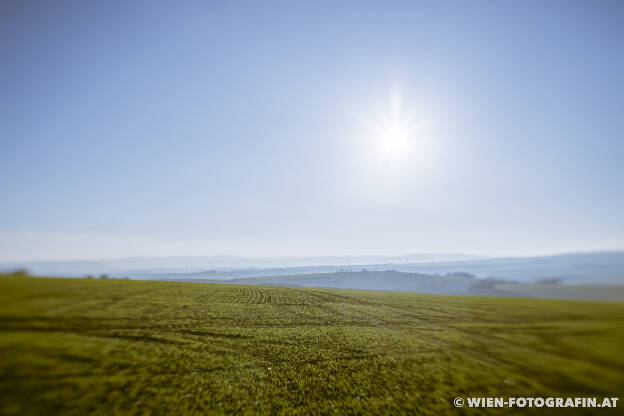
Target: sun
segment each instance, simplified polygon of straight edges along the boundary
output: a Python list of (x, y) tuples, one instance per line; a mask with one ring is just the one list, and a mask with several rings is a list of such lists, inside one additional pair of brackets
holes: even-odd
[(430, 111), (422, 99), (418, 100), (404, 101), (399, 89), (395, 88), (386, 99), (374, 104), (371, 100), (363, 111), (354, 112), (357, 123), (352, 138), (355, 165), (353, 171), (367, 176), (362, 181), (369, 184), (382, 183), (386, 186), (413, 181), (422, 173), (434, 167), (437, 142)]
[(348, 136), (350, 147), (348, 172), (353, 178), (351, 183), (355, 191), (360, 195), (371, 198), (376, 203), (393, 200), (401, 195), (404, 190), (415, 189), (430, 184), (434, 177), (444, 166), (442, 162), (444, 155), (441, 151), (441, 136), (435, 128), (439, 123), (432, 111), (433, 106), (426, 101), (424, 97), (417, 95), (408, 101), (397, 86), (385, 98), (377, 96), (362, 102), (362, 108), (352, 112), (354, 129), (352, 134)]
[(373, 145), (372, 149), (382, 163), (386, 165), (395, 165), (409, 158), (416, 144), (416, 131), (414, 127), (413, 118), (402, 109), (401, 102), (397, 95), (392, 100), (390, 107), (377, 121), (374, 125), (372, 141)]
[(377, 143), (378, 151), (384, 159), (396, 159), (406, 155), (406, 154), (410, 149), (410, 132), (405, 126), (393, 124), (382, 128), (381, 132), (377, 138)]

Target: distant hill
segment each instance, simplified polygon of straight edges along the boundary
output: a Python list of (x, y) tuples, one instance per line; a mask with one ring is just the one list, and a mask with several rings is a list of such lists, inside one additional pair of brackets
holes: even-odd
[(140, 257), (108, 260), (104, 263), (116, 268), (127, 270), (147, 270), (160, 271), (185, 270), (189, 272), (197, 272), (208, 269), (281, 268), (320, 266), (335, 266), (358, 265), (362, 264), (413, 263), (449, 261), (466, 261), (486, 258), (483, 256), (469, 255), (457, 253), (423, 253), (395, 256), (381, 256), (377, 255), (361, 256), (326, 256), (304, 257), (283, 257), (251, 258), (235, 256), (190, 256), (168, 257)]
[(106, 274), (119, 277), (127, 276), (134, 279), (165, 280), (222, 280), (268, 276), (283, 276), (339, 272), (343, 270), (358, 271), (365, 269), (372, 271), (396, 270), (401, 272), (431, 275), (435, 274), (466, 273), (478, 278), (494, 278), (511, 282), (532, 283), (555, 280), (563, 283), (572, 284), (624, 285), (624, 251), (579, 253), (533, 257), (499, 258), (474, 258), (459, 254), (427, 254), (390, 257), (325, 257), (254, 259), (229, 256), (205, 257), (178, 257), (132, 258), (116, 260), (38, 262), (0, 265), (0, 272), (25, 267), (35, 275), (79, 277), (89, 274)]
[(445, 273), (461, 271), (481, 278), (492, 277), (505, 280), (527, 283), (548, 280), (557, 280), (563, 283), (576, 284), (599, 284), (624, 285), (624, 251), (615, 251), (611, 252), (577, 253), (534, 257), (500, 258), (479, 260), (405, 265), (396, 269), (402, 271), (424, 273)]
[(335, 271), (346, 266), (377, 264), (405, 264), (447, 261), (464, 261), (482, 259), (486, 257), (454, 253), (422, 253), (397, 256), (334, 256), (251, 258), (225, 255), (219, 256), (182, 256), (160, 257), (135, 257), (94, 261), (83, 260), (18, 262), (0, 264), (0, 272), (18, 268), (28, 268), (32, 273), (40, 275), (77, 277), (87, 274), (108, 273), (116, 273), (138, 278), (156, 278), (185, 273), (215, 274), (217, 270), (220, 278), (255, 276), (271, 274), (290, 274), (303, 271), (312, 272)]
[(561, 283), (572, 284), (624, 285), (624, 251), (613, 252), (581, 253), (534, 257), (502, 258), (454, 261), (435, 261), (415, 263), (391, 263), (346, 265), (342, 266), (332, 265), (323, 265), (292, 267), (252, 268), (236, 268), (204, 270), (191, 273), (159, 273), (149, 272), (135, 276), (139, 278), (161, 280), (186, 279), (204, 279), (217, 280), (268, 276), (312, 274), (337, 272), (342, 270), (357, 271), (364, 269), (371, 271), (395, 270), (407, 273), (434, 274), (467, 273), (479, 278), (493, 278), (510, 282), (537, 283), (544, 281), (557, 281)]

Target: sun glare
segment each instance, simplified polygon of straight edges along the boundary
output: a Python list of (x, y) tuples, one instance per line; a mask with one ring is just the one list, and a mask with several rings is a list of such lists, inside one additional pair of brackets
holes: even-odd
[(382, 191), (389, 201), (401, 186), (418, 183), (423, 184), (429, 180), (425, 173), (435, 167), (435, 153), (430, 109), (420, 101), (403, 101), (401, 91), (396, 87), (385, 102), (380, 101), (376, 107), (370, 104), (362, 111), (355, 113), (358, 122), (357, 129), (352, 137), (355, 151), (353, 160), (355, 163), (352, 170), (355, 177), (354, 181), (363, 194), (368, 193), (375, 188), (375, 195), (379, 196)]
[(390, 125), (379, 136), (378, 141), (379, 151), (385, 159), (386, 158), (395, 159), (406, 153), (409, 149), (410, 141), (409, 132), (403, 127), (399, 125)]
[(399, 97), (395, 95), (392, 100), (390, 109), (374, 124), (373, 151), (384, 165), (395, 165), (402, 161), (409, 159), (409, 156), (414, 150), (416, 138), (413, 123), (410, 116), (406, 114), (402, 111), (401, 104)]

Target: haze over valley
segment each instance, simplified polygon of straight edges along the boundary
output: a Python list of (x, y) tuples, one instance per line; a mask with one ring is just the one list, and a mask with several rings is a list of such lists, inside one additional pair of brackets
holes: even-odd
[[(282, 286), (323, 287), (381, 290), (409, 291), (427, 293), (496, 296), (560, 297), (568, 298), (624, 300), (624, 252), (608, 252), (563, 254), (537, 257), (495, 258), (456, 254), (429, 254), (398, 256), (362, 256), (340, 257), (252, 259), (231, 256), (201, 257), (133, 258), (98, 261), (68, 261), (4, 264), (0, 269), (8, 272), (24, 268), (35, 275), (69, 277), (96, 277), (104, 275), (110, 278), (126, 278), (144, 280), (182, 281), (200, 283), (216, 283), (256, 284)], [(576, 285), (571, 290), (562, 287)]]

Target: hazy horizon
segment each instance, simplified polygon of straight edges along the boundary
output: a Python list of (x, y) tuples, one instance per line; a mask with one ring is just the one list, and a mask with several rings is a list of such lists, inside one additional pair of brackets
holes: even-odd
[[(79, 257), (73, 256), (56, 258), (44, 257), (39, 258), (29, 257), (6, 259), (0, 258), (0, 263), (38, 262), (39, 261), (110, 261), (136, 259), (201, 258), (217, 259), (221, 258), (225, 259), (230, 258), (235, 259), (258, 260), (299, 259), (336, 258), (403, 258), (419, 256), (450, 256), (457, 256), (465, 258), (492, 258), (496, 257), (478, 254), (466, 253), (436, 252), (421, 253), (403, 253), (391, 254), (359, 253), (303, 255), (286, 255), (250, 256), (234, 254), (197, 254), (145, 255), (113, 257)], [(564, 254), (569, 253), (547, 253), (543, 255)], [(603, 250), (606, 251), (621, 251), (616, 249), (614, 250)]]
[(190, 2), (180, 5), (150, 2), (5, 2), (0, 8), (0, 126), (0, 261), (54, 260), (197, 255), (235, 255), (247, 257), (398, 255), (402, 253), (460, 253), (501, 257), (624, 249), (624, 126), (621, 119), (624, 106), (624, 7), (620, 1), (590, 2), (459, 2), (365, 2)]
[(490, 258), (536, 257), (575, 254), (624, 251), (624, 246), (605, 246), (590, 248), (574, 248), (558, 250), (538, 250), (504, 251), (495, 250), (486, 253), (468, 250), (456, 251), (403, 251), (357, 252), (341, 251), (330, 253), (322, 251), (298, 252), (281, 251), (267, 254), (259, 254), (254, 251), (240, 253), (232, 252), (208, 252), (201, 250), (201, 243), (189, 250), (180, 250), (180, 246), (191, 247), (192, 243), (167, 242), (142, 238), (114, 237), (104, 235), (98, 236), (69, 235), (65, 234), (42, 234), (34, 235), (27, 233), (0, 233), (0, 263), (11, 263), (49, 261), (76, 261), (85, 260), (92, 261), (119, 260), (133, 258), (155, 258), (206, 257), (210, 258), (225, 257), (252, 259), (278, 259), (338, 257), (402, 257), (422, 255), (454, 255)]
[[(373, 260), (380, 261), (376, 264), (381, 264), (385, 260), (391, 261), (410, 262), (435, 262), (472, 261), (510, 259), (525, 259), (598, 254), (615, 254), (624, 253), (624, 249), (613, 248), (615, 249), (591, 250), (523, 254), (495, 255), (490, 255), (470, 253), (448, 252), (441, 252), (390, 254), (361, 253), (320, 255), (248, 256), (229, 254), (222, 254), (160, 255), (131, 256), (113, 257), (97, 257), (37, 258), (29, 257), (13, 259), (0, 259), (0, 265), (15, 265), (32, 263), (61, 262), (120, 262), (138, 260), (164, 260), (199, 259), (231, 261), (264, 262), (271, 262), (304, 260), (308, 261), (326, 259), (338, 259), (369, 260), (371, 262), (355, 263), (351, 265), (360, 265), (373, 264)], [(313, 262), (308, 265), (330, 265)]]

